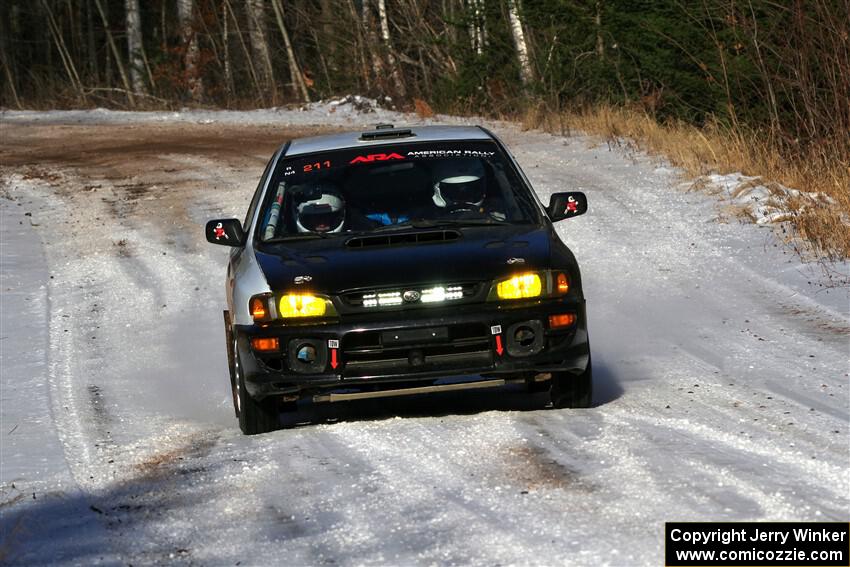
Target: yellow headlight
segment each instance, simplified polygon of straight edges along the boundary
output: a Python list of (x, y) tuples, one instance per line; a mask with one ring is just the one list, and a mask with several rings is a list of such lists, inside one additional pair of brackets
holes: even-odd
[(284, 318), (307, 317), (320, 317), (325, 315), (327, 307), (325, 299), (307, 294), (288, 294), (281, 297), (279, 303), (279, 317)]
[(541, 295), (542, 287), (541, 279), (539, 275), (535, 273), (527, 273), (518, 275), (509, 279), (502, 281), (497, 284), (497, 294), (500, 299), (516, 299), (537, 297)]

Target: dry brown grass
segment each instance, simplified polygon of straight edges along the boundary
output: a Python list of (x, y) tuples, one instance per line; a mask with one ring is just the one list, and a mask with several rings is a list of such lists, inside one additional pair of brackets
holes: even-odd
[(575, 130), (618, 142), (624, 140), (634, 148), (666, 158), (670, 163), (682, 169), (689, 178), (698, 179), (707, 174), (740, 172), (749, 176), (758, 176), (768, 183), (777, 183), (806, 192), (820, 192), (832, 198), (834, 203), (808, 207), (801, 213), (795, 214), (791, 220), (792, 227), (810, 247), (809, 252), (822, 259), (850, 258), (850, 138), (802, 148), (783, 150), (767, 137), (715, 124), (699, 127), (676, 121), (662, 124), (642, 111), (619, 107), (601, 106), (579, 112), (553, 112), (540, 105), (528, 111), (522, 120), (525, 126), (562, 134)]
[(413, 99), (414, 106), (414, 110), (418, 117), (423, 120), (428, 118), (432, 118), (435, 114), (432, 108), (425, 100), (418, 98)]

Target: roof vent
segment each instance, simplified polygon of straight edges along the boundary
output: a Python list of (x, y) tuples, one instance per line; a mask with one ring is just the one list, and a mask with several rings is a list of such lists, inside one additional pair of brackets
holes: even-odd
[(367, 141), (411, 137), (415, 135), (410, 129), (397, 129), (391, 124), (378, 124), (375, 130), (363, 132), (361, 133), (360, 140)]

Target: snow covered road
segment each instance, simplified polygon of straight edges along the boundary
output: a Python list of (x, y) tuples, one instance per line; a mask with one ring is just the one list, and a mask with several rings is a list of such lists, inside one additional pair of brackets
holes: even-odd
[(590, 214), (557, 225), (582, 266), (597, 384), (593, 409), (547, 410), (544, 396), (506, 390), (304, 407), (295, 420), (306, 424), (256, 437), (241, 437), (230, 405), (221, 317), (226, 250), (205, 244), (202, 223), (214, 216), (242, 216), (268, 156), (283, 139), (329, 128), (356, 128), (399, 116), (317, 108), (311, 111), (224, 113), (4, 113), (0, 127), (2, 280), (0, 476), (0, 563), (362, 564), (662, 564), (664, 521), (686, 520), (849, 520), (850, 516), (850, 306), (848, 265), (803, 264), (763, 229), (727, 218), (717, 197), (684, 191), (676, 173), (648, 159), (578, 137), (556, 137), (492, 123), (515, 154), (545, 203), (553, 190), (583, 190), (588, 195)]

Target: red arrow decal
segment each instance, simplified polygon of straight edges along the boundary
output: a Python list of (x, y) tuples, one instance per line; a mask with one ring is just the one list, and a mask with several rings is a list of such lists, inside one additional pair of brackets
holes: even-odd
[(501, 336), (496, 334), (495, 338), (496, 342), (496, 350), (497, 354), (501, 356), (504, 351), (502, 345)]
[(331, 349), (331, 366), (333, 369), (337, 368), (338, 364), (337, 357), (337, 349)]

